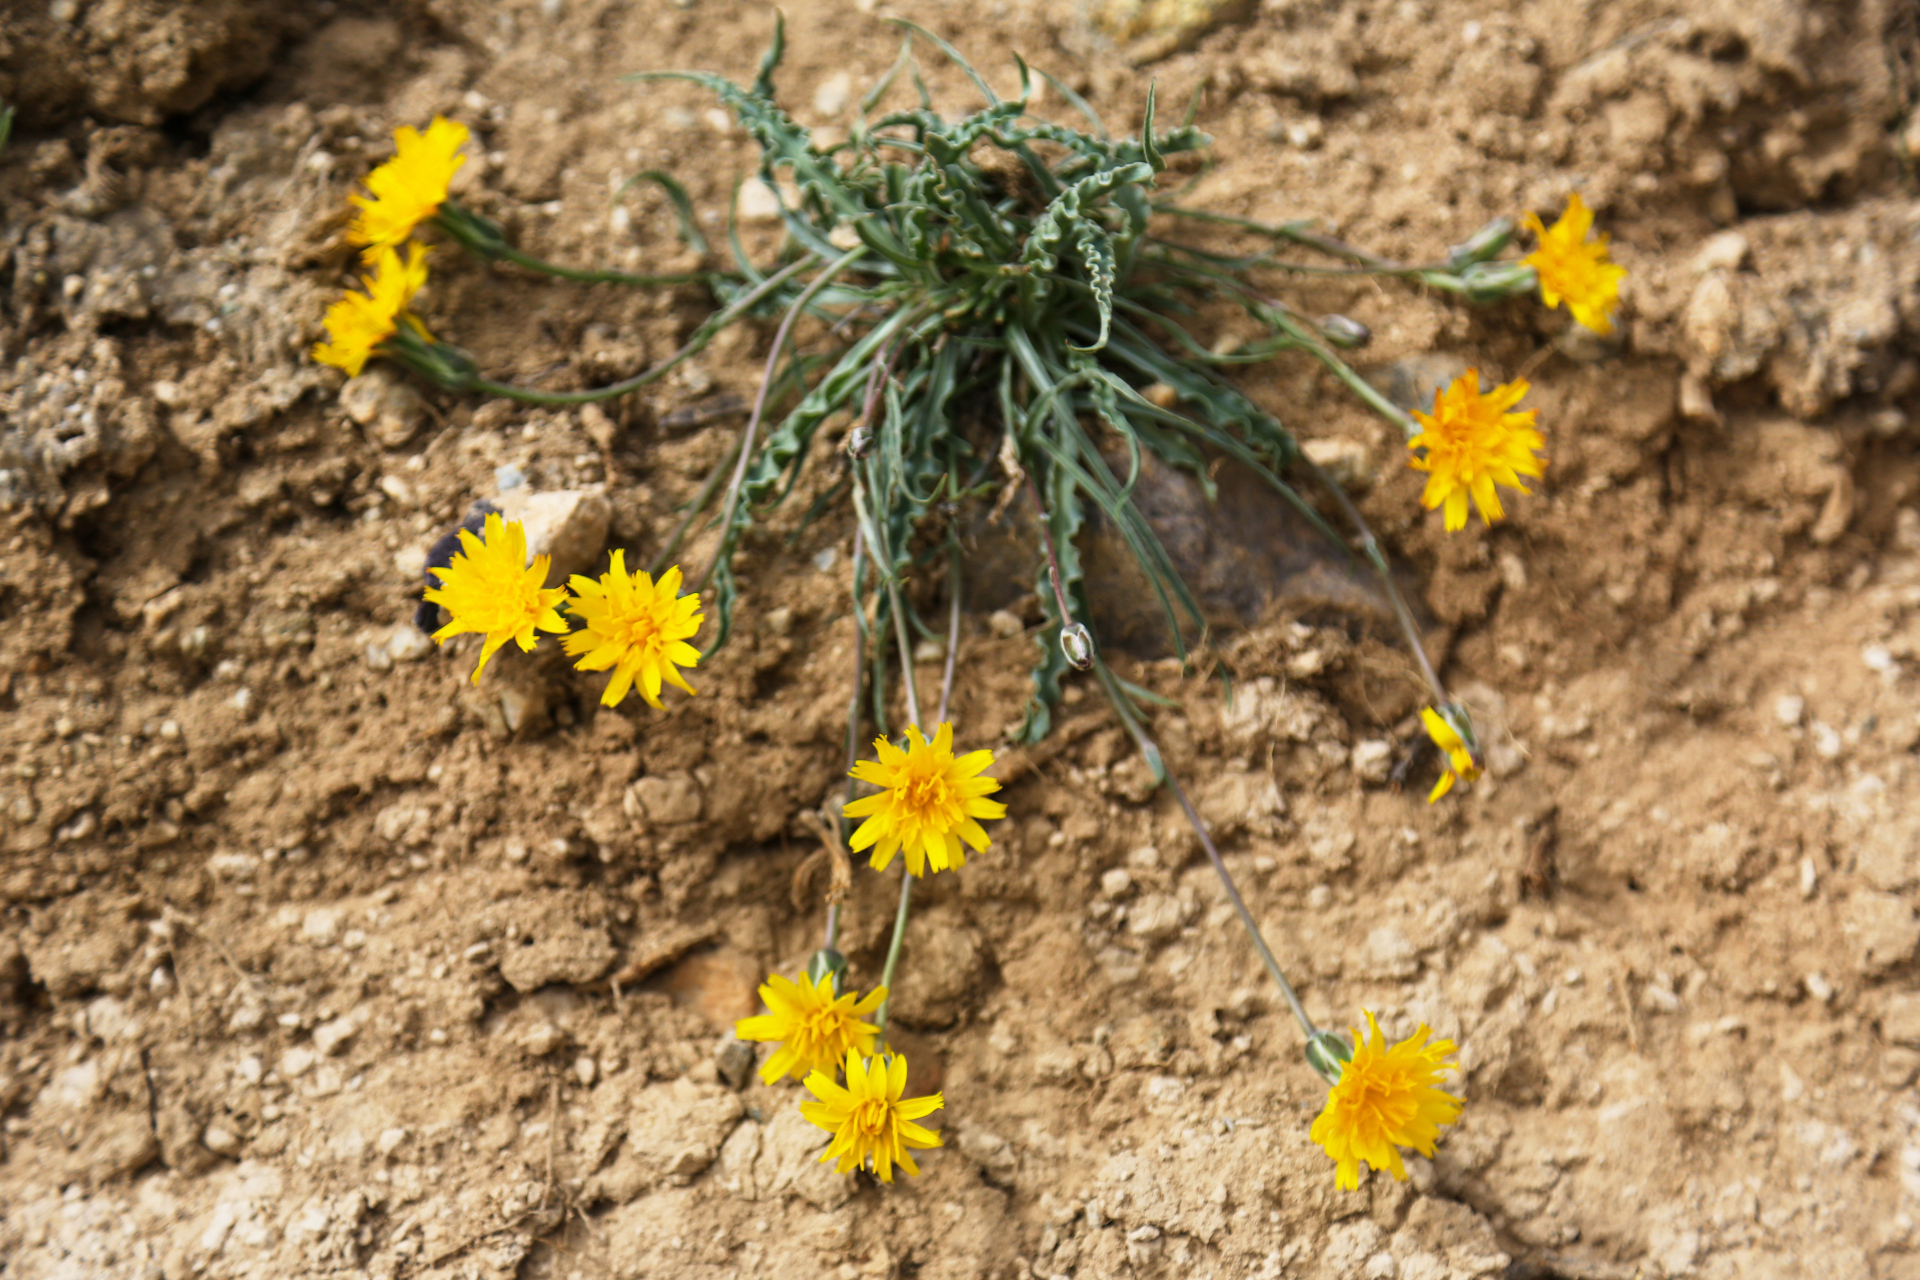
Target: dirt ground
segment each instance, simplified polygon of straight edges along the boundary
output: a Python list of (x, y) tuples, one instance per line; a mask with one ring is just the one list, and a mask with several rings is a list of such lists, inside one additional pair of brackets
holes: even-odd
[[(673, 270), (693, 265), (648, 167), (677, 173), (715, 233), (753, 147), (693, 86), (623, 82), (628, 71), (693, 67), (750, 79), (772, 10), (725, 0), (414, 0), (390, 5), (61, 0), (10, 16), (0, 37), (0, 99), (21, 107), (0, 183), (0, 1277), (1368, 1277), (1920, 1277), (1920, 759), (1920, 16), (1901, 0), (1266, 0), (1259, 4), (791, 0), (783, 96), (805, 124), (836, 131), (899, 49), (889, 13), (932, 25), (1008, 88), (1016, 50), (1134, 128), (1152, 80), (1217, 140), (1187, 203), (1269, 220), (1305, 217), (1391, 256), (1429, 261), (1496, 214), (1556, 210), (1578, 186), (1631, 273), (1618, 337), (1599, 341), (1530, 301), (1483, 312), (1392, 285), (1275, 286), (1374, 326), (1368, 367), (1388, 385), (1465, 367), (1532, 378), (1551, 465), (1504, 525), (1444, 536), (1394, 438), (1305, 361), (1254, 369), (1244, 383), (1302, 437), (1337, 445), (1374, 524), (1408, 564), (1489, 747), (1490, 776), (1436, 807), (1385, 772), (1414, 734), (1407, 662), (1338, 614), (1279, 603), (1219, 644), (1234, 689), (1160, 659), (1121, 666), (1181, 704), (1155, 723), (1315, 1018), (1345, 1027), (1367, 1006), (1397, 1035), (1422, 1020), (1459, 1041), (1464, 1118), (1404, 1185), (1377, 1174), (1346, 1194), (1306, 1132), (1324, 1094), (1193, 840), (1086, 684), (1045, 746), (1003, 756), (1008, 814), (989, 852), (921, 893), (895, 1009), (921, 1085), (945, 1090), (944, 1147), (892, 1188), (826, 1171), (788, 1085), (739, 1087), (725, 1032), (768, 970), (794, 971), (818, 943), (819, 907), (792, 879), (817, 842), (799, 816), (837, 787), (850, 663), (846, 519), (800, 520), (832, 478), (825, 454), (743, 554), (741, 629), (666, 712), (598, 709), (599, 678), (509, 653), (470, 689), (471, 647), (441, 653), (408, 629), (427, 545), (478, 496), (603, 487), (608, 542), (648, 559), (741, 425), (681, 412), (751, 392), (770, 332), (738, 329), (669, 383), (599, 411), (529, 411), (378, 378), (359, 401), (305, 355), (348, 268), (343, 198), (405, 125), (445, 112), (476, 131), (457, 191), (548, 258)], [(491, 271), (442, 247), (424, 314), (490, 369), (556, 388), (620, 378), (673, 349), (710, 305), (696, 287), (640, 293)], [(1028, 571), (965, 621), (955, 708), (963, 742), (1004, 745), (1019, 722), (1040, 611)], [(845, 943), (863, 986), (879, 973), (894, 880), (859, 873)], [(949, 112), (977, 105), (966, 80), (923, 50), (928, 87)], [(766, 260), (776, 229), (749, 203), (746, 240)]]

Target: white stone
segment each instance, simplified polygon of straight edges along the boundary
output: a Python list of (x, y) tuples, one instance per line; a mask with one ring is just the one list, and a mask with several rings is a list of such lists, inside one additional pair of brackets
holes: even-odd
[(357, 1022), (350, 1017), (343, 1017), (326, 1022), (315, 1028), (312, 1034), (313, 1047), (322, 1055), (331, 1056), (340, 1052), (359, 1029)]
[(323, 907), (313, 909), (306, 913), (302, 921), (302, 933), (305, 938), (316, 945), (330, 945), (337, 938), (342, 922), (342, 913), (338, 908)]

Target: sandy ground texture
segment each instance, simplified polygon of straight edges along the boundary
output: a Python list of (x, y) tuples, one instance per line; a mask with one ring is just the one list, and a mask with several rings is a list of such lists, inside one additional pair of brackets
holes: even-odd
[[(791, 1087), (746, 1082), (725, 1033), (770, 968), (792, 972), (818, 942), (820, 882), (793, 884), (818, 842), (804, 818), (837, 785), (850, 665), (846, 519), (800, 520), (834, 475), (825, 451), (744, 550), (741, 630), (664, 712), (596, 706), (600, 683), (545, 655), (504, 655), (470, 688), (471, 646), (436, 650), (408, 627), (428, 543), (516, 474), (583, 556), (623, 545), (645, 560), (736, 435), (771, 333), (740, 328), (670, 382), (603, 409), (527, 412), (376, 374), (350, 390), (305, 356), (349, 267), (343, 200), (401, 126), (445, 112), (476, 131), (458, 192), (549, 258), (686, 270), (670, 204), (637, 171), (676, 172), (715, 233), (752, 146), (693, 86), (621, 80), (660, 67), (752, 76), (772, 11), (727, 0), (411, 0), (397, 4), (55, 0), (0, 30), (0, 98), (21, 106), (0, 188), (0, 1276), (47, 1277), (1398, 1277), (1920, 1277), (1920, 916), (1920, 229), (1916, 11), (1899, 1), (1282, 0), (1132, 4), (791, 0), (783, 97), (807, 125), (837, 131), (899, 49), (889, 13), (930, 23), (1010, 87), (1012, 51), (1057, 73), (1121, 128), (1137, 127), (1149, 79), (1217, 139), (1188, 202), (1267, 220), (1303, 217), (1395, 257), (1428, 261), (1499, 213), (1556, 210), (1578, 185), (1631, 273), (1618, 337), (1602, 342), (1531, 302), (1481, 312), (1391, 285), (1276, 286), (1374, 326), (1370, 371), (1405, 394), (1467, 366), (1532, 377), (1551, 466), (1503, 525), (1445, 537), (1392, 435), (1304, 361), (1250, 370), (1244, 384), (1343, 470), (1411, 575), (1489, 745), (1490, 776), (1436, 807), (1387, 772), (1415, 735), (1409, 665), (1364, 622), (1274, 586), (1250, 623), (1220, 633), (1234, 691), (1146, 652), (1122, 669), (1180, 703), (1155, 723), (1315, 1017), (1345, 1027), (1367, 1006), (1397, 1035), (1423, 1021), (1459, 1041), (1464, 1118), (1404, 1185), (1378, 1174), (1343, 1194), (1307, 1128), (1325, 1096), (1194, 842), (1089, 686), (1071, 688), (1054, 738), (1001, 760), (1010, 811), (989, 852), (921, 893), (896, 1007), (921, 1088), (943, 1088), (945, 1148), (892, 1188), (823, 1170)], [(554, 388), (619, 378), (674, 349), (710, 305), (697, 287), (638, 294), (491, 270), (442, 247), (424, 314), (491, 369)], [(956, 708), (964, 741), (1004, 744), (1019, 720), (1040, 610), (1024, 563), (965, 617)], [(846, 924), (856, 980), (878, 975), (894, 881), (861, 870)], [(928, 56), (928, 87), (950, 112), (976, 105), (965, 79)], [(744, 238), (763, 262), (777, 244), (765, 200), (747, 199)]]

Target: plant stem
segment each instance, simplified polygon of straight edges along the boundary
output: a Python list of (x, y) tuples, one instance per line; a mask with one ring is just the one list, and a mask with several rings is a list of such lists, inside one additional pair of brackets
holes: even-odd
[[(892, 568), (891, 556), (867, 506), (865, 478), (860, 474), (864, 463), (855, 462), (852, 487), (857, 520), (874, 546), (876, 560), (886, 586), (902, 670), (902, 681), (908, 706), (909, 723), (924, 734), (925, 726), (921, 719), (912, 655), (903, 604)], [(893, 976), (903, 947), (914, 878), (904, 854), (899, 901), (881, 984), (889, 993), (876, 1012), (876, 1024), (884, 1036), (890, 1006)]]
[(896, 917), (881, 980), (888, 993), (876, 1011), (876, 1026), (884, 1039), (888, 1023), (894, 976), (904, 943), (904, 936), (909, 916), (914, 878), (909, 870), (903, 865)]
[(962, 558), (958, 539), (950, 541), (949, 568), (950, 606), (949, 630), (938, 710), (935, 719), (936, 724), (946, 721), (954, 679), (960, 631), (962, 603)]
[(1166, 764), (1165, 757), (1132, 710), (1105, 663), (1096, 660), (1096, 669), (1104, 690), (1127, 730), (1150, 763), (1157, 762), (1159, 773), (1172, 791), (1203, 846), (1224, 889), (1263, 964), (1280, 989), (1291, 1011), (1309, 1041), (1319, 1030), (1307, 1014), (1296, 993), (1286, 978), (1240, 893), (1205, 825), (1190, 802), (1176, 776)]
[(794, 322), (814, 296), (866, 251), (863, 246), (847, 252), (830, 264), (814, 278), (788, 309), (776, 333), (746, 427), (734, 473), (728, 487), (727, 498), (721, 520), (722, 538), (711, 559), (695, 585), (695, 590), (704, 589), (727, 548), (726, 530), (731, 527), (745, 475), (752, 458), (754, 442), (776, 368)]
[[(861, 694), (863, 690), (865, 629), (861, 603), (861, 585), (864, 573), (864, 531), (856, 526), (853, 543), (851, 573), (852, 599), (855, 617), (853, 680), (848, 712), (846, 781), (843, 807), (854, 800), (857, 782), (851, 773), (858, 760)], [(830, 950), (836, 949), (840, 919), (840, 902), (829, 903), (824, 948)]]
[(1050, 516), (1032, 474), (1030, 470), (1024, 474), (1030, 496), (1035, 506), (1039, 528), (1048, 562), (1050, 581), (1056, 601), (1058, 621), (1062, 631), (1075, 623), (1069, 600), (1063, 588), (1056, 550), (1051, 531)]
[(739, 442), (735, 445), (712, 470), (683, 518), (670, 535), (649, 567), (649, 576), (657, 577), (680, 545), (690, 528), (710, 502), (729, 466), (733, 461)]
[(1298, 461), (1328, 490), (1358, 531), (1362, 552), (1376, 570), (1403, 635), (1438, 706), (1445, 706), (1450, 700), (1425, 650), (1415, 622), (1375, 536), (1351, 496), (1316, 463), (1302, 455)]

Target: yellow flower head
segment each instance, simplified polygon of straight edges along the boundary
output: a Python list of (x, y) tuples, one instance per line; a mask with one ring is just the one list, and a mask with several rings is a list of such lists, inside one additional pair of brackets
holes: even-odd
[(880, 1181), (891, 1183), (894, 1163), (916, 1177), (919, 1171), (908, 1150), (933, 1148), (943, 1145), (937, 1133), (912, 1122), (944, 1106), (941, 1094), (902, 1100), (908, 1067), (904, 1056), (874, 1056), (863, 1063), (860, 1054), (849, 1051), (844, 1064), (847, 1086), (841, 1087), (826, 1072), (816, 1071), (807, 1076), (805, 1086), (819, 1101), (800, 1103), (805, 1119), (835, 1136), (820, 1161), (838, 1160), (836, 1172), (846, 1174), (871, 1162)]
[(1535, 269), (1543, 302), (1554, 308), (1564, 299), (1576, 322), (1602, 335), (1612, 333), (1612, 314), (1617, 303), (1620, 283), (1627, 273), (1625, 268), (1608, 260), (1609, 237), (1604, 233), (1589, 241), (1594, 216), (1577, 193), (1571, 194), (1564, 215), (1548, 229), (1533, 212), (1527, 212), (1522, 219), (1538, 238), (1538, 249), (1521, 260)]
[(372, 196), (349, 196), (361, 210), (347, 234), (351, 243), (367, 246), (365, 256), (372, 258), (381, 248), (401, 244), (420, 222), (430, 218), (446, 199), (451, 178), (466, 158), (455, 153), (470, 136), (467, 127), (436, 115), (424, 136), (408, 125), (395, 132), (396, 157), (372, 170), (365, 182)]
[(685, 641), (698, 631), (704, 619), (698, 594), (678, 595), (683, 575), (677, 565), (666, 570), (656, 584), (646, 572), (627, 573), (622, 549), (611, 552), (610, 570), (597, 581), (576, 574), (570, 580), (570, 612), (587, 624), (563, 638), (565, 652), (578, 658), (576, 668), (586, 671), (614, 670), (600, 701), (608, 707), (617, 705), (637, 682), (644, 699), (655, 709), (664, 708), (659, 695), (664, 681), (692, 694), (696, 693), (675, 667), (693, 667), (701, 654)]
[(859, 1019), (872, 1012), (887, 998), (887, 988), (879, 987), (861, 999), (851, 992), (835, 997), (832, 974), (822, 974), (817, 983), (810, 982), (804, 974), (795, 982), (774, 974), (758, 991), (770, 1013), (741, 1020), (734, 1027), (739, 1040), (780, 1042), (780, 1046), (760, 1069), (761, 1080), (769, 1086), (787, 1074), (800, 1079), (815, 1071), (830, 1074), (851, 1052), (863, 1056), (872, 1053), (879, 1028)]
[(565, 632), (566, 624), (554, 608), (565, 593), (561, 588), (543, 589), (550, 557), (539, 555), (528, 565), (524, 527), (517, 521), (506, 523), (497, 512), (486, 515), (483, 538), (464, 528), (458, 532), (462, 547), (446, 568), (433, 570), (441, 585), (426, 589), (423, 599), (447, 608), (452, 620), (433, 635), (436, 643), (466, 632), (483, 633), (486, 639), (471, 681), (476, 684), (489, 658), (511, 638), (525, 652), (535, 648), (536, 631)]
[(963, 840), (978, 853), (991, 843), (977, 819), (996, 819), (1005, 816), (1005, 804), (983, 798), (1001, 788), (997, 780), (976, 776), (993, 762), (992, 751), (979, 750), (956, 759), (952, 751), (952, 725), (942, 722), (930, 744), (915, 725), (908, 728), (909, 749), (903, 751), (882, 737), (873, 742), (879, 760), (856, 763), (851, 776), (882, 788), (879, 793), (845, 805), (845, 816), (867, 818), (853, 833), (849, 846), (856, 852), (875, 846), (869, 865), (881, 870), (902, 847), (913, 876), (923, 876), (929, 863), (934, 871), (964, 866)]
[(1456, 1049), (1452, 1040), (1425, 1044), (1433, 1032), (1423, 1023), (1409, 1039), (1389, 1047), (1371, 1012), (1363, 1011), (1373, 1038), (1364, 1041), (1356, 1029), (1353, 1058), (1345, 1065), (1309, 1135), (1337, 1162), (1337, 1185), (1344, 1190), (1358, 1189), (1358, 1163), (1364, 1160), (1375, 1169), (1388, 1169), (1398, 1181), (1407, 1177), (1397, 1146), (1408, 1146), (1431, 1158), (1440, 1126), (1457, 1121), (1463, 1102), (1435, 1087), (1443, 1070), (1457, 1068), (1455, 1063), (1443, 1060)]
[(316, 361), (342, 368), (351, 376), (358, 376), (378, 345), (396, 332), (403, 320), (426, 337), (426, 330), (406, 311), (414, 295), (427, 281), (424, 246), (412, 245), (404, 263), (392, 247), (382, 248), (374, 259), (374, 274), (361, 278), (367, 293), (348, 291), (329, 307), (324, 319), (331, 341), (316, 346), (311, 353)]
[(1545, 443), (1534, 427), (1538, 410), (1509, 412), (1531, 389), (1523, 378), (1481, 394), (1478, 370), (1470, 370), (1436, 395), (1433, 414), (1411, 411), (1424, 430), (1409, 440), (1410, 466), (1429, 475), (1421, 500), (1429, 511), (1444, 504), (1444, 528), (1450, 532), (1463, 528), (1467, 520), (1469, 495), (1488, 524), (1500, 520), (1504, 515), (1495, 484), (1528, 492), (1518, 477), (1541, 477), (1542, 460), (1533, 453)]
[(1436, 783), (1427, 799), (1431, 805), (1449, 791), (1457, 780), (1474, 781), (1480, 776), (1481, 767), (1473, 751), (1452, 725), (1432, 708), (1423, 708), (1421, 712), (1422, 722), (1432, 740), (1448, 757), (1448, 767)]

